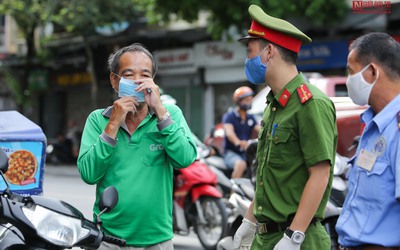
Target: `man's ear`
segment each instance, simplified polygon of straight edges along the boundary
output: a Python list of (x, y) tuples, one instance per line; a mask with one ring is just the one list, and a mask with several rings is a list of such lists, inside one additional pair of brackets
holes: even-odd
[(112, 88), (118, 90), (119, 79), (118, 78), (113, 72), (110, 72), (109, 76), (110, 82), (112, 86)]
[(378, 71), (377, 66), (375, 63), (371, 63), (370, 65), (373, 78), (374, 77), (376, 77), (377, 73), (377, 69)]
[(381, 70), (377, 64), (373, 63), (371, 63), (370, 66), (371, 73), (370, 78), (371, 78), (369, 82), (373, 82), (376, 81), (377, 77), (379, 77), (379, 74)]
[(273, 57), (274, 57), (276, 52), (277, 48), (270, 43), (270, 44), (267, 45), (267, 50), (266, 48), (267, 52), (266, 55), (268, 63)]

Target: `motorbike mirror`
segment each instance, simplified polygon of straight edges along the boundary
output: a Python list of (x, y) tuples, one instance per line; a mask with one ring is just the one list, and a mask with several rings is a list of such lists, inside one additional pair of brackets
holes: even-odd
[(113, 209), (116, 205), (118, 202), (119, 196), (118, 198), (118, 193), (117, 189), (113, 186), (110, 186), (105, 189), (100, 198), (99, 205), (100, 211), (104, 211), (104, 213), (106, 213)]
[(212, 127), (210, 130), (210, 138), (214, 138), (215, 134), (214, 136), (215, 131), (215, 127)]
[(6, 153), (0, 148), (0, 169), (4, 174), (8, 169), (8, 157)]

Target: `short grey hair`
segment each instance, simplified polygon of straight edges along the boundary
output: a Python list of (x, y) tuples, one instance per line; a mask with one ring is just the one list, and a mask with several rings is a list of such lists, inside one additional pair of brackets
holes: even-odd
[(129, 52), (141, 52), (148, 56), (152, 62), (152, 77), (154, 78), (157, 72), (157, 64), (154, 57), (142, 44), (138, 43), (134, 43), (130, 45), (122, 48), (117, 51), (116, 52), (111, 54), (108, 59), (108, 70), (109, 68), (110, 72), (117, 73), (119, 72), (120, 63), (119, 65), (120, 58), (124, 53)]
[(350, 51), (354, 50), (356, 59), (363, 67), (373, 62), (379, 64), (384, 70), (388, 76), (392, 79), (398, 79), (400, 76), (400, 44), (388, 34), (381, 32), (373, 32), (362, 36), (358, 38), (352, 42), (349, 48)]

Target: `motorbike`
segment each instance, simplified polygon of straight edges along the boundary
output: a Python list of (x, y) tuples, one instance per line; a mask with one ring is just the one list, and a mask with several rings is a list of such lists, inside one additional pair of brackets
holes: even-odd
[(199, 157), (199, 161), (207, 165), (210, 170), (216, 175), (217, 179), (217, 188), (222, 194), (224, 198), (228, 198), (232, 190), (232, 185), (231, 179), (227, 176), (230, 176), (231, 172), (224, 163), (224, 159), (220, 156), (212, 153), (212, 148), (200, 142), (197, 146), (198, 153)]
[(344, 177), (348, 170), (348, 166), (347, 162), (349, 157), (342, 156), (337, 153), (336, 155), (332, 185), (331, 193), (328, 200), (325, 210), (325, 216), (321, 223), (324, 227), (331, 239), (331, 250), (339, 250), (338, 235), (335, 228), (338, 218), (340, 214), (346, 197), (348, 193), (348, 188), (347, 179)]
[(339, 250), (338, 235), (335, 228), (338, 219), (342, 210), (343, 205), (346, 197), (348, 193), (348, 182), (346, 176), (349, 169), (349, 165), (348, 162), (350, 158), (350, 154), (354, 153), (353, 150), (357, 148), (361, 136), (356, 136), (354, 139), (352, 144), (347, 150), (346, 156), (343, 156), (337, 153), (335, 158), (334, 175), (332, 183), (332, 188), (330, 197), (329, 197), (325, 211), (325, 218), (321, 222), (331, 239), (331, 250)]
[[(212, 146), (214, 137), (212, 136), (207, 140), (207, 143), (204, 143), (199, 140), (196, 141), (198, 153), (200, 156), (200, 161), (204, 162), (217, 176), (217, 186), (219, 190), (223, 193), (224, 198), (228, 199), (233, 191), (233, 187), (234, 183), (231, 176), (233, 170), (228, 168), (225, 163), (224, 159), (219, 151), (216, 147)], [(250, 147), (253, 143), (254, 139), (248, 141), (248, 146), (245, 151), (246, 155), (247, 162), (247, 166), (250, 166), (252, 161), (255, 157), (254, 147)], [(251, 178), (251, 172), (250, 167), (245, 173), (244, 178)], [(214, 134), (213, 129), (210, 133), (210, 135)]]
[(188, 235), (192, 226), (200, 242), (204, 249), (212, 250), (216, 249), (217, 242), (226, 235), (227, 227), (227, 213), (225, 205), (223, 201), (221, 192), (216, 188), (217, 182), (216, 175), (203, 163), (197, 160), (186, 168), (182, 169), (176, 169), (174, 176), (173, 209), (173, 224), (174, 232), (181, 235)]
[(84, 249), (97, 249), (103, 241), (120, 246), (126, 246), (126, 240), (104, 234), (101, 228), (101, 215), (110, 211), (115, 207), (118, 201), (118, 191), (112, 186), (107, 188), (102, 194), (99, 205), (101, 211), (94, 222), (87, 220), (80, 211), (71, 205), (63, 201), (38, 195), (25, 196), (18, 194), (12, 192), (4, 176), (8, 168), (8, 158), (4, 151), (0, 147), (0, 175), (6, 187), (0, 194), (0, 249), (37, 250), (51, 249), (56, 250), (66, 249), (74, 247), (80, 247)]
[(250, 179), (244, 178), (232, 179), (233, 184), (232, 191), (229, 200), (230, 207), (232, 208), (232, 212), (229, 217), (228, 221), (229, 229), (226, 237), (220, 240), (217, 245), (217, 250), (233, 250), (233, 237), (237, 230), (240, 226), (245, 215), (254, 197), (254, 187), (252, 184)]

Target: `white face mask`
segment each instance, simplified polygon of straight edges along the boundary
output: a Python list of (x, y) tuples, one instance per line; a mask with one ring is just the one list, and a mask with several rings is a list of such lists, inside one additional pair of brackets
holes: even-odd
[(379, 71), (377, 71), (377, 76), (374, 82), (370, 84), (364, 78), (362, 74), (370, 65), (369, 63), (368, 65), (359, 72), (353, 75), (349, 75), (347, 79), (346, 84), (348, 91), (349, 96), (355, 104), (363, 106), (368, 104), (369, 97), (372, 89), (374, 85), (377, 81), (379, 76)]

